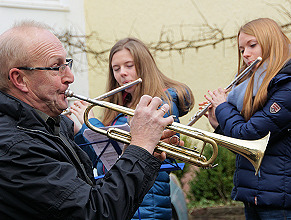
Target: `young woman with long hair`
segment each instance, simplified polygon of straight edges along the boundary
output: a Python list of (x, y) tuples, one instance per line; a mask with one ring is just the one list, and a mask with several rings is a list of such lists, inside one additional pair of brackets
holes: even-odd
[[(107, 98), (109, 102), (135, 109), (142, 95), (146, 94), (154, 97), (156, 96), (162, 98), (163, 102), (170, 105), (170, 110), (164, 116), (173, 115), (178, 123), (180, 117), (184, 115), (193, 108), (194, 102), (194, 98), (191, 90), (187, 85), (171, 79), (163, 74), (158, 68), (154, 59), (149, 50), (143, 42), (135, 38), (126, 38), (117, 42), (111, 49), (109, 57), (109, 71), (106, 90), (110, 91), (118, 87), (141, 78), (142, 82), (131, 87), (122, 92), (118, 93)], [(134, 219), (171, 219), (171, 205), (170, 196), (169, 175), (167, 171), (160, 172), (153, 187), (146, 196), (138, 211), (134, 216)], [(118, 125), (127, 123), (127, 117), (117, 112), (105, 108), (100, 122), (92, 113), (89, 117), (90, 123), (98, 127), (113, 125)], [(77, 101), (71, 108), (72, 113), (74, 113), (83, 125), (83, 113), (87, 105), (83, 102)], [(81, 129), (76, 135), (75, 139), (77, 143), (82, 144), (86, 142), (85, 138), (82, 135), (86, 127), (84, 124)], [(94, 163), (98, 158), (94, 151), (87, 147), (86, 150)], [(104, 174), (106, 170), (100, 161), (97, 164), (98, 174)]]
[(287, 36), (283, 33), (280, 27), (274, 20), (267, 18), (260, 18), (251, 21), (242, 26), (239, 31), (237, 37), (238, 43), (239, 61), (238, 74), (242, 71), (258, 57), (262, 57), (262, 61), (255, 67), (250, 74), (246, 77), (227, 94), (227, 91), (221, 88), (212, 92), (208, 91), (209, 95), (204, 97), (213, 104), (209, 107), (209, 113), (208, 117), (210, 122), (217, 132), (236, 138), (252, 140), (261, 138), (265, 136), (270, 132), (271, 134), (260, 169), (257, 176), (250, 162), (240, 155), (237, 155), (236, 164), (236, 170), (234, 176), (234, 187), (232, 193), (232, 199), (244, 202), (246, 219), (282, 219), (291, 218), (291, 114), (291, 60), (290, 41)]

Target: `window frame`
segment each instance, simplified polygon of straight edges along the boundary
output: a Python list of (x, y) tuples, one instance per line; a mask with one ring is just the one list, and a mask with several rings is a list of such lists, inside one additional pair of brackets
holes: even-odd
[(69, 6), (67, 3), (66, 5), (64, 0), (51, 0), (53, 1), (45, 0), (36, 0), (32, 1), (26, 0), (0, 0), (0, 7), (18, 8), (27, 9), (49, 10), (52, 11), (69, 11)]

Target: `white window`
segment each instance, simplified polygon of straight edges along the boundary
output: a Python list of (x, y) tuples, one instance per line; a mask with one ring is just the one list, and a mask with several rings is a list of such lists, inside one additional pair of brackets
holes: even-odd
[(31, 9), (49, 10), (60, 11), (68, 11), (69, 9), (69, 0), (0, 0), (0, 7), (20, 8)]

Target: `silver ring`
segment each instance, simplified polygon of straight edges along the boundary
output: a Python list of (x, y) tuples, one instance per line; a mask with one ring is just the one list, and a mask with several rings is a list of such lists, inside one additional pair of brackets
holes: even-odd
[[(169, 142), (170, 140), (170, 144), (174, 145), (179, 146), (180, 142), (180, 137), (177, 135), (172, 135), (174, 136), (170, 137)], [(173, 138), (175, 138), (179, 141), (176, 141), (179, 143), (175, 144), (174, 143)]]

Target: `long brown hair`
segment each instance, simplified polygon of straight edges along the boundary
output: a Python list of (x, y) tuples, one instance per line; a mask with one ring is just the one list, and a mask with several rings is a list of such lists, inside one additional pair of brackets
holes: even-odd
[[(260, 67), (264, 62), (268, 62), (268, 66), (266, 72), (266, 74), (260, 87), (253, 101), (253, 94), (254, 74), (252, 74), (250, 81), (247, 87), (244, 99), (242, 112), (241, 112), (245, 119), (245, 120), (249, 120), (250, 118), (255, 112), (263, 107), (267, 99), (267, 88), (269, 84), (273, 77), (277, 74), (287, 61), (291, 58), (290, 53), (290, 41), (286, 35), (282, 32), (281, 28), (274, 20), (267, 18), (259, 18), (251, 21), (242, 26), (239, 31), (237, 37), (237, 41), (239, 40), (239, 36), (242, 32), (246, 34), (254, 36), (257, 40), (262, 49), (262, 61)], [(243, 70), (247, 67), (239, 50), (238, 49), (239, 59), (239, 72)]]
[[(109, 73), (107, 83), (107, 91), (117, 88), (119, 86), (117, 81), (115, 80), (112, 67), (112, 59), (115, 53), (124, 49), (127, 49), (131, 54), (133, 58), (138, 78), (142, 78), (143, 82), (137, 85), (133, 94), (133, 97), (131, 97), (131, 105), (130, 107), (134, 109), (138, 103), (142, 95), (146, 94), (153, 97), (155, 96), (160, 97), (171, 106), (171, 96), (165, 90), (169, 88), (174, 88), (178, 95), (179, 103), (179, 108), (183, 111), (187, 111), (192, 109), (194, 104), (194, 98), (192, 92), (188, 86), (184, 84), (177, 81), (171, 79), (164, 75), (158, 68), (155, 61), (150, 52), (144, 43), (137, 39), (133, 38), (126, 38), (117, 42), (112, 48), (110, 52), (109, 59)], [(105, 108), (103, 116), (104, 117), (102, 121), (104, 125), (109, 125), (114, 119), (118, 113)], [(119, 105), (123, 105), (122, 93), (117, 94), (109, 97), (107, 101), (115, 103)], [(184, 104), (186, 100), (187, 105)]]

